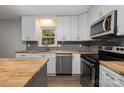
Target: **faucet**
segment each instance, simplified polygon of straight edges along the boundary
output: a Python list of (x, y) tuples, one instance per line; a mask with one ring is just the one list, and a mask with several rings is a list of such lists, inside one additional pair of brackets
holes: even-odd
[(48, 46), (48, 42), (46, 41), (45, 40), (44, 45), (45, 50), (49, 50)]

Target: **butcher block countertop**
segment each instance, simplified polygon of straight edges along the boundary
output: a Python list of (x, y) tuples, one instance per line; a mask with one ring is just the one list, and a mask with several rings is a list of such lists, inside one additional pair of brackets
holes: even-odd
[(39, 70), (47, 63), (48, 59), (46, 58), (0, 58), (0, 87), (21, 87), (26, 86), (26, 84), (30, 83), (32, 79), (36, 76)]
[(81, 54), (98, 54), (98, 52), (87, 51), (83, 51), (69, 50), (53, 50), (45, 51), (31, 50), (19, 50), (21, 51), (16, 51), (16, 53), (68, 53)]
[(123, 76), (124, 76), (124, 61), (100, 61), (100, 64), (106, 67), (119, 74)]

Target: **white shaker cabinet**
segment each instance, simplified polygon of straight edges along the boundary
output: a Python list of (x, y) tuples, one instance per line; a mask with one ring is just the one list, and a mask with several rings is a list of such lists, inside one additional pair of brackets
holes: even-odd
[(79, 18), (79, 39), (80, 41), (84, 41), (91, 40), (90, 37), (89, 33), (91, 32), (87, 32), (91, 30), (88, 30), (87, 16), (87, 13), (84, 14), (80, 15)]
[(22, 40), (25, 41), (38, 41), (37, 36), (36, 30), (35, 27), (35, 18), (32, 16), (22, 16)]
[(78, 76), (80, 73), (80, 62), (81, 64), (80, 59), (80, 54), (72, 54), (73, 58), (72, 56), (72, 74), (75, 75), (77, 74)]
[(57, 25), (56, 29), (57, 37), (57, 41), (70, 41), (71, 39), (71, 16), (59, 16), (61, 17), (57, 17)]
[(49, 60), (47, 64), (47, 74), (50, 75), (55, 75), (56, 73), (56, 55), (55, 54), (51, 54), (41, 53), (43, 54), (39, 53), (16, 53), (16, 58), (48, 58)]
[(78, 34), (78, 16), (58, 16), (57, 19), (57, 25), (56, 29), (57, 37), (57, 41), (77, 41), (79, 37)]
[(100, 6), (98, 5), (94, 6), (92, 6), (92, 7), (88, 12), (88, 18), (90, 21), (90, 25), (91, 25), (100, 18)]
[(111, 70), (104, 66), (100, 65), (100, 72), (99, 85), (101, 87), (124, 87), (124, 77)]
[(72, 16), (71, 25), (71, 34), (70, 32), (71, 36), (71, 40), (74, 41), (78, 41), (79, 39), (79, 28), (78, 30), (79, 22), (79, 17), (77, 16)]
[(71, 16), (64, 16), (63, 21), (63, 40), (66, 41), (71, 41)]
[(100, 10), (102, 11), (102, 16), (104, 16), (110, 12), (114, 10), (117, 10), (117, 5), (102, 5)]
[(56, 73), (56, 55), (54, 54), (47, 54), (43, 53), (41, 54), (37, 53), (33, 53), (32, 56), (32, 58), (48, 58), (49, 60), (47, 64), (47, 74), (50, 75), (55, 75)]
[(57, 37), (56, 35), (57, 38), (57, 41), (63, 41), (63, 33), (64, 27), (63, 23), (64, 25), (63, 20), (64, 19), (63, 16), (59, 16), (58, 18), (57, 16), (57, 21), (56, 32)]
[(124, 6), (122, 5), (118, 6), (118, 7), (117, 11), (118, 9), (117, 14), (117, 35), (120, 36), (124, 35)]

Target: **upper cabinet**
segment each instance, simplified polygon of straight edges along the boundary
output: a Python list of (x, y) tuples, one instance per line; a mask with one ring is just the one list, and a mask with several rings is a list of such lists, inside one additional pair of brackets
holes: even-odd
[(84, 14), (83, 14), (79, 16), (63, 16), (57, 17), (57, 31), (56, 29), (57, 35), (57, 41), (83, 41), (90, 40), (90, 35), (88, 35), (87, 26), (87, 13), (86, 13)]
[(117, 14), (118, 12), (117, 21), (117, 35), (119, 36), (124, 35), (124, 17), (123, 19), (124, 15), (124, 6), (120, 6), (122, 5), (118, 6), (118, 10)]
[(72, 16), (71, 23), (72, 27), (71, 28), (71, 37), (72, 41), (78, 41), (79, 39), (79, 17), (77, 16)]
[(81, 41), (85, 41), (90, 40), (90, 35), (88, 35), (88, 30), (87, 26), (88, 28), (87, 19), (87, 13), (83, 14), (82, 13), (79, 17), (79, 40)]
[(25, 41), (38, 41), (37, 36), (37, 34), (35, 28), (35, 21), (34, 17), (30, 16), (23, 16), (22, 19), (22, 40)]
[(57, 16), (57, 20), (56, 33), (57, 41), (62, 41), (63, 39), (63, 31), (64, 27), (63, 24), (64, 26), (63, 22), (63, 18), (64, 20), (63, 16), (59, 16), (58, 18)]
[(102, 16), (103, 16), (112, 11), (113, 10), (117, 10), (117, 5), (102, 5), (101, 8)]
[(71, 29), (72, 25), (71, 27), (71, 16), (64, 16), (63, 21), (63, 41), (71, 41), (71, 31), (72, 33)]
[(76, 41), (77, 41), (79, 37), (78, 36), (78, 16), (60, 16), (58, 17), (57, 18), (57, 25), (56, 29), (57, 37), (57, 41), (73, 41), (71, 40)]

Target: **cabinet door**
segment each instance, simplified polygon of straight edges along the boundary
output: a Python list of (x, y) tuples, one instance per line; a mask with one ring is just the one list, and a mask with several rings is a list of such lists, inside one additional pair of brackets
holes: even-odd
[(124, 87), (124, 76), (119, 75), (118, 78), (119, 83), (121, 87)]
[(89, 17), (91, 21), (90, 20), (90, 25), (91, 25), (100, 18), (100, 7), (102, 6), (96, 5), (92, 7), (88, 13), (89, 13)]
[(87, 29), (87, 14), (83, 14), (79, 16), (79, 40), (83, 41), (84, 39), (84, 41), (87, 40), (88, 40)]
[(89, 13), (87, 13), (87, 32), (88, 40), (92, 40), (91, 35), (90, 37), (90, 32), (91, 22), (92, 18), (91, 20), (91, 14)]
[(115, 5), (103, 5), (101, 6), (102, 16), (104, 16), (108, 13), (114, 10), (117, 10), (117, 6)]
[[(118, 80), (118, 77), (119, 75), (111, 70), (105, 67), (100, 65), (100, 80), (99, 78), (101, 87), (120, 87), (121, 85)], [(106, 86), (101, 86), (104, 85)], [(101, 83), (101, 81), (102, 81), (102, 82)]]
[(73, 56), (72, 60), (73, 58), (72, 63), (72, 74), (80, 74), (80, 62), (81, 64), (80, 59), (80, 54), (73, 54)]
[(117, 28), (118, 26), (117, 31), (117, 35), (120, 36), (124, 35), (124, 17), (123, 19), (124, 15), (124, 6), (123, 5), (119, 5), (117, 10), (118, 10), (117, 14), (118, 12), (117, 17), (118, 21), (117, 22)]
[(22, 40), (25, 41), (36, 41), (36, 39), (35, 34), (36, 36), (35, 27), (35, 21), (34, 17), (28, 16), (23, 16), (22, 19)]
[(71, 30), (72, 28), (70, 35), (71, 33), (72, 38), (71, 36), (72, 39), (70, 40), (74, 41), (78, 41), (79, 40), (79, 36), (78, 25), (78, 16), (72, 16), (72, 21)]
[(63, 33), (63, 41), (71, 41), (71, 16), (64, 16), (63, 22), (64, 22), (63, 26), (64, 24)]
[(62, 16), (61, 17), (57, 17), (57, 24), (56, 31), (57, 35), (56, 33), (57, 37), (57, 41), (62, 41), (63, 40), (63, 36), (64, 26), (64, 22), (63, 24), (64, 20), (63, 22), (64, 18)]
[(47, 73), (50, 74), (56, 74), (56, 60), (55, 56), (51, 56), (50, 58), (49, 56), (49, 60), (47, 64)]
[(55, 54), (36, 54), (38, 53), (34, 54), (36, 53), (32, 54), (32, 57), (39, 58), (48, 58), (49, 60), (47, 64), (47, 73), (48, 75), (52, 75), (56, 73), (56, 58)]

